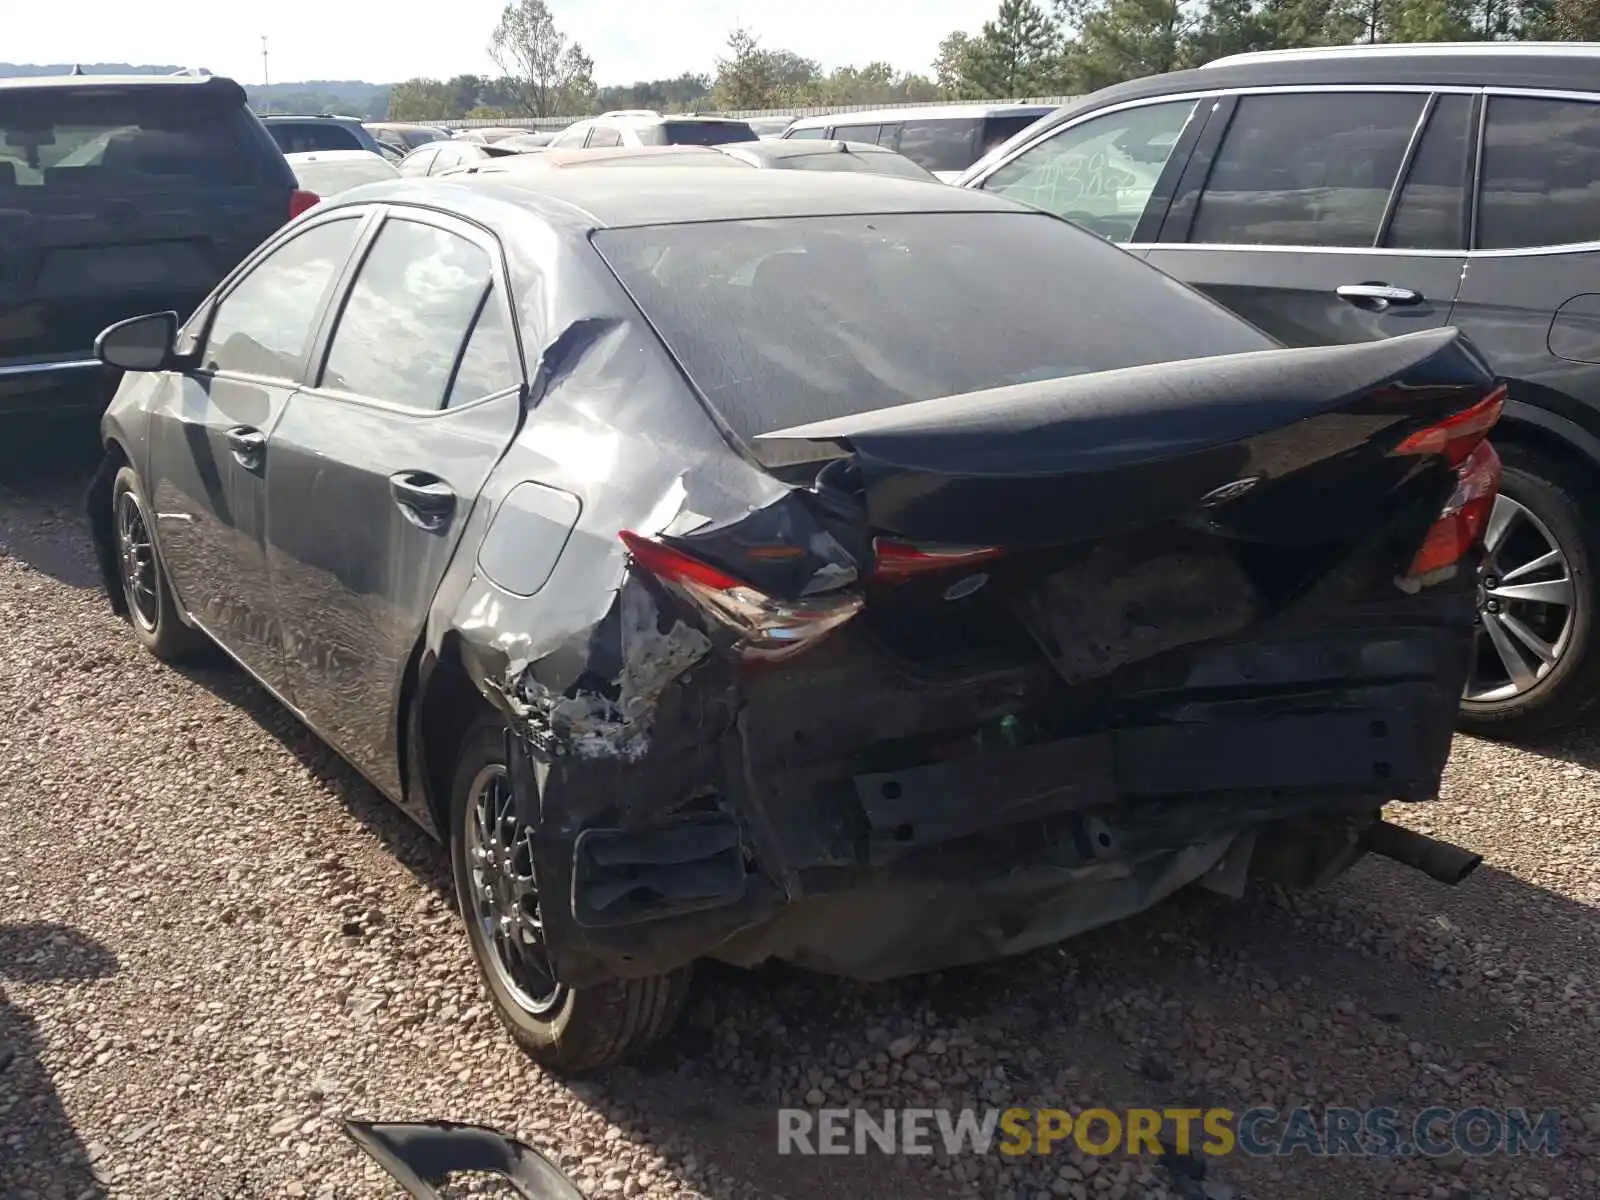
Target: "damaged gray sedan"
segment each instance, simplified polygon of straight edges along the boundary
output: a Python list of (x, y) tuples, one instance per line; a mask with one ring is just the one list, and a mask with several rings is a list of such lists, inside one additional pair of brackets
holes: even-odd
[(874, 980), (1020, 953), (1139, 911), (1194, 881), (1236, 892), (1250, 876), (1314, 886), (1374, 850), (1453, 881), (1477, 859), (1382, 822), (1384, 803), (1432, 799), (1446, 761), (1475, 625), (1475, 568), (1500, 469), (1486, 440), (1502, 398), (1476, 351), (1450, 329), (1337, 348), (1286, 349), (1206, 299), (1090, 233), (987, 194), (876, 177), (745, 172), (622, 169), (370, 185), (330, 199), (274, 235), (187, 320), (159, 313), (107, 329), (97, 352), (128, 375), (104, 420), (107, 455), (89, 499), (106, 585), (140, 642), (165, 659), (217, 643), (451, 851), (461, 911), (489, 995), (517, 1041), (541, 1063), (572, 1072), (619, 1061), (671, 1028), (694, 960), (784, 961)]

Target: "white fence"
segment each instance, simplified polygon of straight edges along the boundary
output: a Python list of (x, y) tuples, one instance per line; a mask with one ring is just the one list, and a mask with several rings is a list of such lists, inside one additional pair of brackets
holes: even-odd
[[(716, 115), (744, 119), (770, 117), (806, 117), (894, 108), (912, 108), (968, 105), (975, 102), (967, 100), (944, 100), (897, 104), (856, 104), (781, 108), (758, 110), (716, 110)], [(524, 128), (534, 130), (559, 130), (585, 117), (569, 116), (544, 118), (468, 119), (420, 122), (429, 125), (454, 128)], [(1063, 105), (1079, 98), (1075, 96), (1050, 96), (981, 102), (995, 105), (1014, 104)]]

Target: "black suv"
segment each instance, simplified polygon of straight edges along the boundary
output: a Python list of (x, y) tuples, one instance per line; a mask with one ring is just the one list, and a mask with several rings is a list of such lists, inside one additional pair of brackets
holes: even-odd
[(82, 76), (0, 79), (0, 416), (54, 414), (95, 407), (105, 401), (109, 385), (92, 350), (99, 331), (123, 318), (172, 308), (186, 314), (250, 251), (313, 197), (296, 193), (295, 177), (274, 143), (247, 107), (243, 90), (228, 78), (189, 76)]
[(1600, 464), (1600, 46), (1475, 44), (1338, 47), (1233, 56), (1198, 69), (1117, 84), (1065, 108), (987, 155), (957, 182), (1028, 202), (1079, 223), (1209, 294), (1289, 346), (1374, 339), (1449, 324), (1463, 328), (1507, 380), (1510, 397), (1494, 439), (1506, 463), (1502, 491), (1487, 531), (1488, 561), (1479, 587), (1480, 636), (1461, 721), (1476, 731), (1526, 734), (1568, 722), (1600, 699), (1600, 639), (1595, 630), (1595, 568), (1600, 566), (1600, 506), (1595, 490)]

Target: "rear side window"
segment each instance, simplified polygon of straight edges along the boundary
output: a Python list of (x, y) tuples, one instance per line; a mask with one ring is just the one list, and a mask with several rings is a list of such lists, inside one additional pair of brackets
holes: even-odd
[(521, 376), (515, 362), (503, 312), (492, 287), (485, 294), (446, 399), (446, 407), (457, 407), (503, 391), (521, 382)]
[(1385, 241), (1386, 247), (1412, 249), (1458, 249), (1464, 246), (1464, 210), (1468, 148), (1471, 143), (1472, 101), (1467, 95), (1451, 94), (1439, 96), (1405, 181)]
[(247, 136), (242, 109), (185, 88), (169, 88), (170, 94), (119, 88), (51, 89), (6, 90), (0, 93), (0, 188), (56, 188), (105, 192), (202, 184), (247, 185), (255, 181), (257, 161), (251, 152), (255, 140)]
[(453, 233), (413, 221), (392, 218), (384, 224), (363, 263), (335, 327), (320, 385), (421, 410), (437, 410), (442, 404), (469, 331), (490, 288), (492, 263), (484, 248)]
[(1314, 247), (1368, 247), (1375, 244), (1382, 216), (1426, 99), (1421, 93), (1305, 93), (1241, 97), (1200, 199), (1190, 236), (1192, 242), (1231, 245), (1284, 245)]
[(217, 305), (208, 334), (202, 362), (209, 370), (289, 380), (297, 380), (310, 345), (321, 305), (354, 246), (359, 219), (341, 219), (315, 225), (280, 245), (246, 274)]
[(366, 147), (354, 131), (334, 122), (311, 122), (297, 123), (267, 122), (267, 128), (284, 153), (302, 153), (335, 150), (365, 149)]
[[(1094, 236), (1038, 213), (999, 211), (773, 219), (600, 230), (592, 240), (716, 412), (743, 438), (798, 424), (981, 389), (1181, 358), (1265, 349), (1275, 344), (1253, 327), (1176, 281)], [(784, 461), (786, 451), (757, 447), (766, 462)], [(789, 462), (815, 456), (804, 449), (787, 452)]]
[(1489, 101), (1481, 174), (1477, 245), (1484, 249), (1512, 249), (1600, 240), (1600, 105), (1578, 101), (1492, 96)]
[(666, 144), (712, 146), (731, 143), (755, 141), (760, 140), (749, 125), (740, 121), (664, 121), (659, 128)]
[(901, 154), (930, 171), (958, 172), (971, 165), (977, 158), (977, 138), (981, 124), (977, 119), (922, 119), (905, 121), (902, 126), (897, 148)]

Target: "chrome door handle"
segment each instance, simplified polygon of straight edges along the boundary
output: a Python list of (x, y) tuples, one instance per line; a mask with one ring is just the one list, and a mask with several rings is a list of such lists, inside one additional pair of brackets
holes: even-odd
[(1412, 289), (1377, 283), (1364, 283), (1338, 286), (1335, 293), (1345, 301), (1377, 311), (1382, 311), (1392, 305), (1415, 305), (1423, 300), (1422, 294)]
[(262, 462), (267, 442), (266, 435), (256, 429), (246, 426), (239, 426), (228, 430), (225, 436), (233, 457), (247, 470), (258, 470)]

